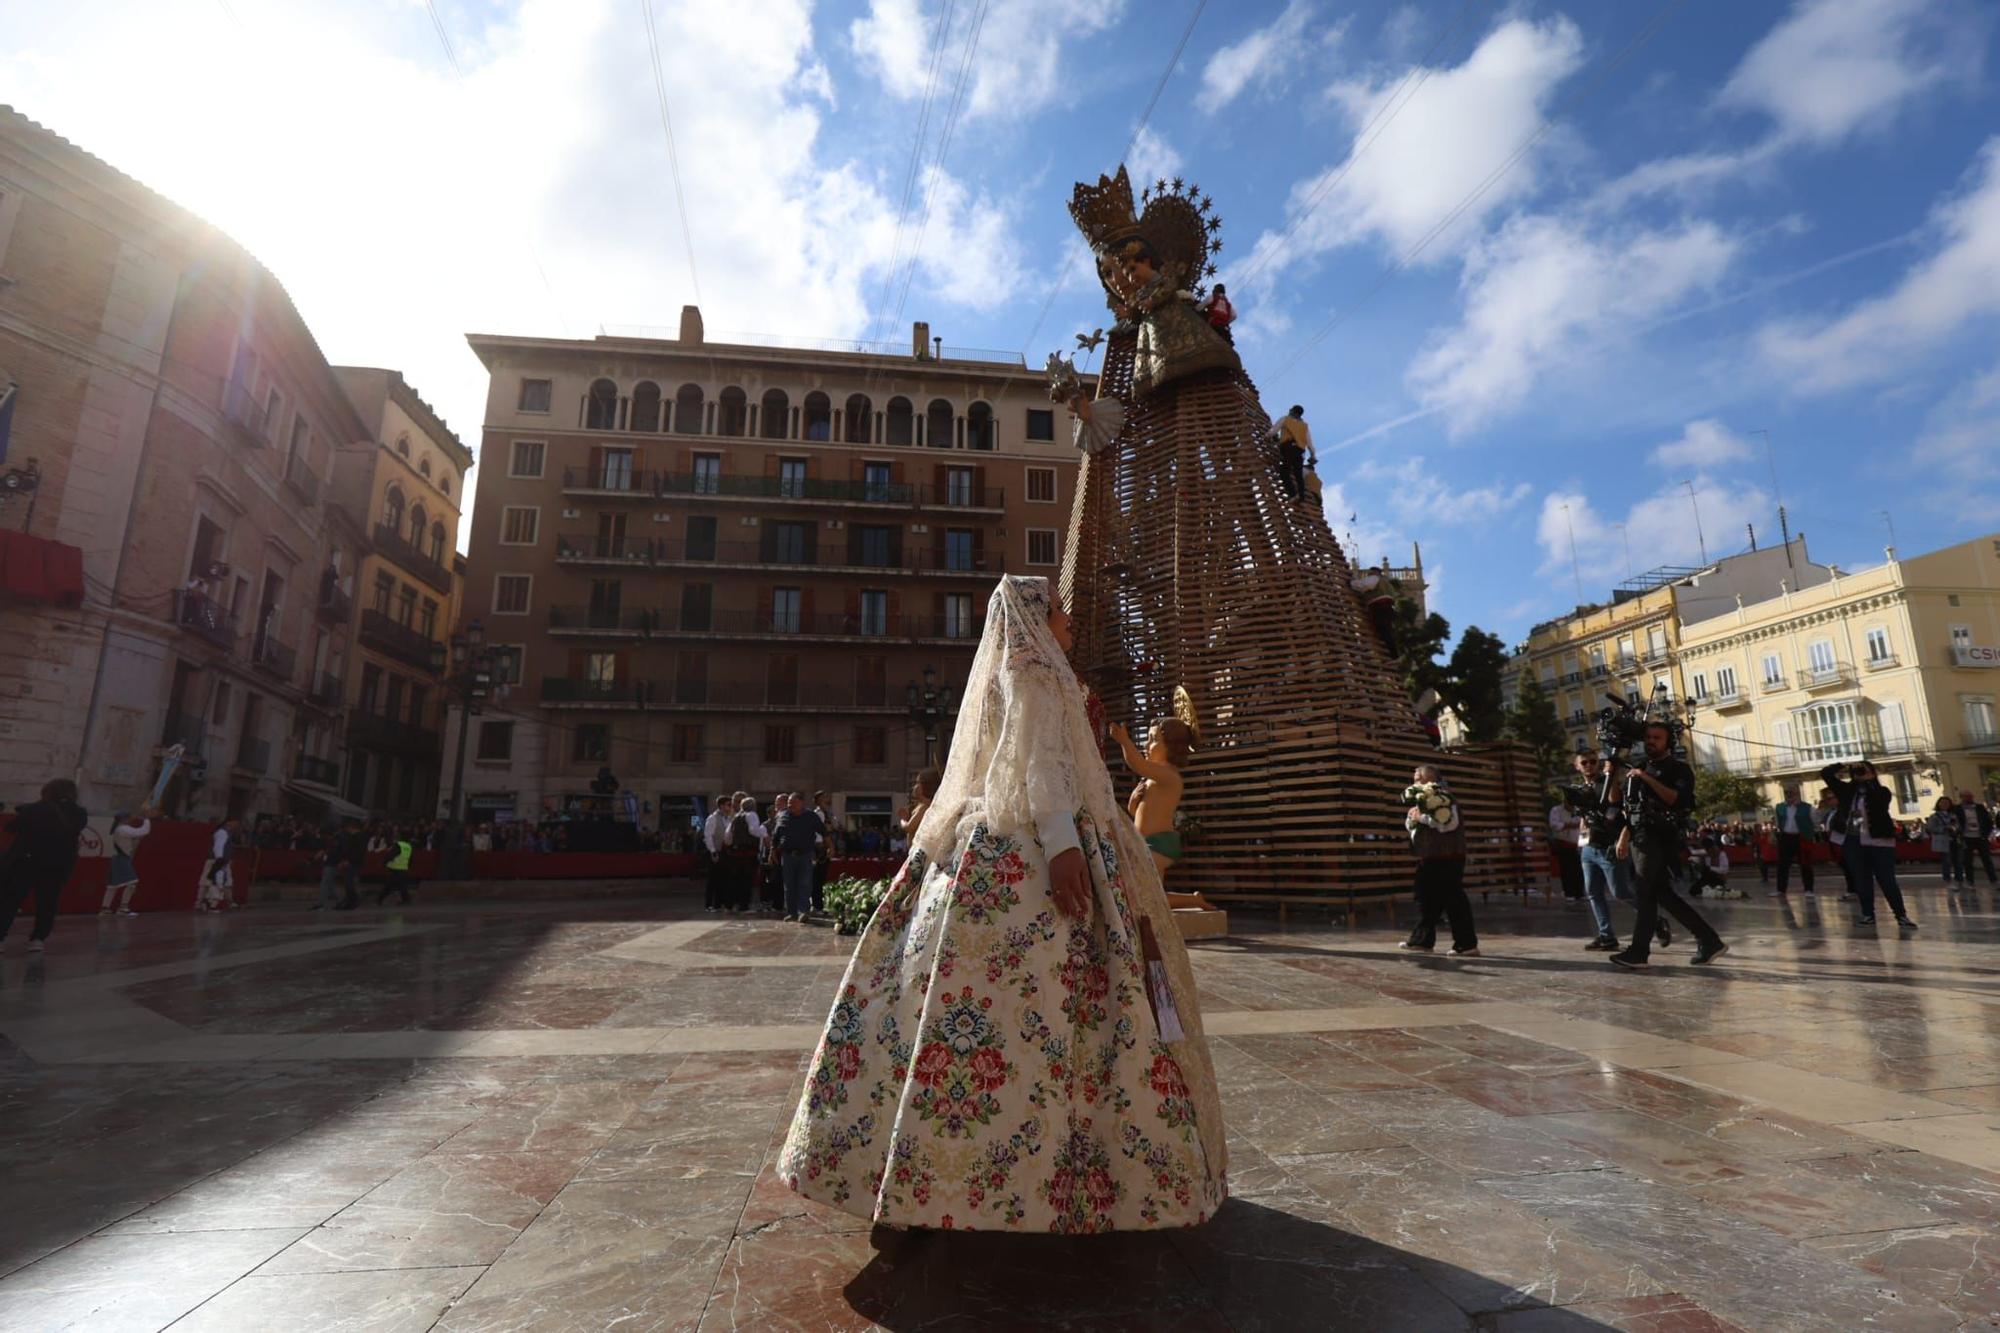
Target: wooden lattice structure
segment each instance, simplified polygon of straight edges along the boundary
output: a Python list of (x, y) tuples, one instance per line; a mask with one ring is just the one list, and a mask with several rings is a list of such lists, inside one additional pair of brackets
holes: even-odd
[(1532, 762), (1514, 746), (1438, 754), (1351, 587), (1352, 572), (1318, 505), (1293, 503), (1283, 492), (1269, 420), (1247, 375), (1238, 369), (1208, 370), (1132, 400), (1135, 334), (1124, 330), (1107, 342), (1099, 392), (1131, 403), (1123, 431), (1082, 465), (1061, 580), (1077, 641), (1073, 659), (1114, 720), (1128, 722), (1137, 736), (1151, 720), (1169, 716), (1176, 684), (1191, 692), (1203, 731), (1181, 809), (1201, 827), (1168, 877), (1168, 888), (1220, 898), (1349, 899), (1407, 892), (1413, 872), (1399, 798), (1416, 763), (1439, 762), (1463, 805), (1469, 838), (1468, 890), (1515, 890), (1534, 882), (1540, 810)]

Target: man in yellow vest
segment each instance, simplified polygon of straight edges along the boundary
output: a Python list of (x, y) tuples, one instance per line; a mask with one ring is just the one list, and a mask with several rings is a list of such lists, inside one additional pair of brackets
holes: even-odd
[(413, 845), (403, 831), (399, 829), (391, 833), (391, 843), (389, 856), (385, 866), (386, 874), (384, 885), (378, 897), (378, 905), (384, 905), (391, 892), (399, 893), (401, 903), (408, 904), (412, 898), (409, 886), (408, 873), (413, 852)]
[(1288, 496), (1295, 502), (1303, 501), (1305, 494), (1304, 466), (1309, 459), (1316, 467), (1316, 454), (1313, 448), (1310, 431), (1303, 419), (1303, 405), (1293, 405), (1287, 415), (1279, 419), (1272, 431), (1279, 441), (1280, 463), (1280, 479)]

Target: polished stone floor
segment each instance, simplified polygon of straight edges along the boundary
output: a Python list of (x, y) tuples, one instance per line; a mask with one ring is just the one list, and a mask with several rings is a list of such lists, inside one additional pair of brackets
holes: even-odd
[(1710, 969), (1689, 968), (1685, 942), (1635, 976), (1582, 951), (1585, 917), (1541, 901), (1484, 904), (1482, 958), (1403, 955), (1382, 915), (1360, 926), (1240, 917), (1234, 935), (1196, 950), (1232, 1138), (1234, 1200), (1203, 1229), (1086, 1239), (871, 1233), (864, 1222), (801, 1202), (773, 1181), (773, 1156), (846, 950), (827, 930), (703, 916), (687, 892), (609, 903), (442, 903), (329, 918), (275, 905), (225, 917), (64, 918), (47, 954), (0, 956), (0, 1329), (1360, 1329), (1922, 1330), (2000, 1327), (2000, 918), (1992, 888), (1953, 894), (1917, 876), (1918, 936), (1848, 925), (1839, 898), (1712, 904), (1733, 951)]

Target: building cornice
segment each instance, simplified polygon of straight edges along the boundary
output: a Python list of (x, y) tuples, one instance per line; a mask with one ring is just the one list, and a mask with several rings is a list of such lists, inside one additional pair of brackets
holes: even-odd
[(1714, 652), (1772, 640), (1797, 631), (1844, 621), (1855, 614), (1889, 609), (1907, 602), (1907, 590), (1899, 585), (1829, 605), (1808, 610), (1759, 625), (1743, 626), (1721, 637), (1691, 642), (1683, 635), (1680, 647), (1685, 656), (1702, 656)]

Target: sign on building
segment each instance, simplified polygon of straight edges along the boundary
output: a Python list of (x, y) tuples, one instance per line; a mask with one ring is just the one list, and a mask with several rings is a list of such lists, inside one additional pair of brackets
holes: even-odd
[(2000, 648), (1955, 641), (1953, 648), (1955, 663), (1958, 667), (1975, 668), (2000, 668)]

